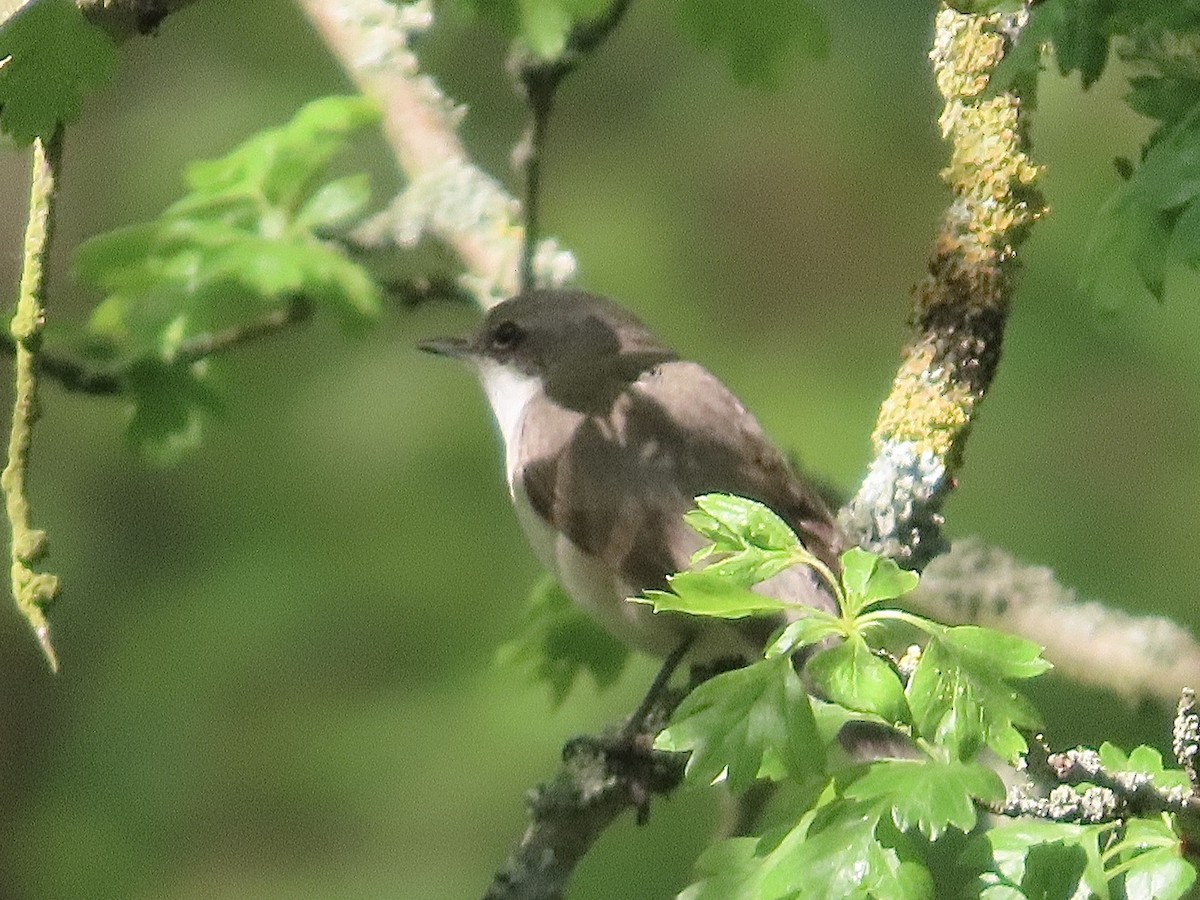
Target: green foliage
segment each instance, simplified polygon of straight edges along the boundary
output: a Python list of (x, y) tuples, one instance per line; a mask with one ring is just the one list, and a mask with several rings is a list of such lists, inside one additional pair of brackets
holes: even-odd
[[(796, 52), (811, 57), (823, 57), (828, 49), (829, 39), (824, 17), (808, 0), (759, 0), (755, 4), (731, 3), (720, 0), (679, 0), (679, 20), (681, 28), (698, 46), (726, 57), (732, 76), (740, 83), (761, 87), (775, 87), (783, 80), (787, 59)], [(460, 5), (496, 26), (509, 38), (516, 38), (537, 57), (553, 60), (562, 54), (571, 30), (606, 15), (614, 0), (456, 0)]]
[(562, 54), (571, 30), (576, 26), (585, 24), (604, 15), (612, 4), (608, 0), (457, 0), (463, 7), (494, 24), (509, 38), (518, 38), (529, 51), (541, 59), (554, 59)]
[(1051, 668), (1040, 656), (1040, 648), (1027, 641), (977, 626), (962, 626), (935, 630), (906, 689), (918, 733), (929, 741), (949, 748), (959, 760), (973, 758), (985, 744), (1010, 763), (1028, 748), (1019, 729), (1032, 730), (1041, 726), (1036, 712), (1022, 696), (1013, 690), (1008, 680), (1030, 678)]
[(19, 144), (28, 144), (38, 137), (48, 139), (61, 125), (75, 120), (81, 112), (84, 92), (104, 86), (117, 66), (114, 45), (101, 30), (89, 24), (72, 0), (40, 0), (27, 5), (0, 26), (0, 129)]
[(1004, 800), (1005, 790), (1000, 778), (990, 769), (976, 762), (898, 759), (886, 759), (871, 764), (864, 775), (852, 783), (843, 794), (847, 799), (863, 801), (882, 800), (890, 807), (894, 824), (902, 831), (910, 831), (915, 827), (930, 840), (935, 840), (951, 826), (965, 833), (972, 831), (977, 821), (976, 801), (995, 806)]
[(1164, 767), (1161, 755), (1156, 749), (1146, 746), (1137, 747), (1128, 756), (1119, 748), (1108, 742), (1103, 742), (1098, 750), (1102, 767), (1111, 772), (1136, 772), (1149, 776), (1152, 783), (1161, 790), (1187, 790), (1190, 786), (1190, 780), (1186, 772), (1180, 769), (1168, 769)]
[[(1039, 726), (1038, 714), (1013, 686), (1049, 669), (1036, 644), (978, 626), (948, 627), (884, 604), (912, 591), (919, 577), (865, 551), (851, 550), (842, 557), (840, 580), (823, 571), (839, 615), (795, 607), (786, 610), (793, 618), (766, 647), (763, 660), (701, 683), (680, 706), (654, 745), (659, 749), (690, 752), (687, 779), (705, 784), (723, 780), (736, 792), (761, 779), (784, 780), (801, 787), (791, 823), (758, 838), (739, 838), (714, 846), (698, 861), (699, 880), (680, 895), (688, 900), (814, 897), (927, 898), (947, 895), (946, 878), (974, 880), (974, 896), (997, 900), (1078, 896), (1082, 884), (1098, 898), (1179, 897), (1193, 882), (1196, 870), (1180, 856), (1180, 837), (1167, 819), (1135, 819), (1089, 826), (1012, 819), (985, 830), (980, 813), (1005, 803), (1005, 785), (982, 754), (989, 749), (1014, 764), (1026, 749), (1024, 733)], [(652, 597), (657, 609), (731, 618), (779, 613), (748, 588), (786, 565), (819, 565), (778, 517), (752, 500), (706, 494), (687, 519), (710, 543), (694, 560), (707, 566), (675, 576), (671, 594)], [(1165, 769), (1157, 752), (1141, 747), (1128, 756), (1106, 744), (1100, 754), (1109, 770), (1143, 772), (1161, 789), (1188, 788), (1185, 774)], [(887, 654), (903, 630), (923, 635), (926, 644), (902, 665)], [(946, 873), (946, 843), (965, 849), (955, 873)], [(800, 648), (826, 644), (808, 658), (791, 656)], [(821, 699), (805, 694), (798, 665)]]
[(555, 703), (560, 704), (567, 696), (581, 673), (587, 672), (601, 689), (613, 684), (624, 669), (630, 653), (627, 647), (610, 635), (573, 604), (554, 579), (546, 577), (534, 588), (518, 636), (497, 650), (497, 664), (525, 671), (531, 679), (548, 685)]
[(658, 736), (654, 746), (660, 750), (691, 751), (686, 774), (694, 780), (710, 784), (724, 774), (726, 782), (733, 791), (742, 791), (755, 781), (765, 764), (769, 772), (781, 767), (790, 776), (802, 779), (822, 769), (824, 752), (807, 695), (787, 658), (762, 661), (712, 678), (694, 689), (678, 708), (669, 727)]
[(890, 723), (908, 722), (911, 718), (902, 683), (895, 669), (890, 664), (874, 654), (861, 634), (852, 634), (842, 642), (817, 654), (807, 666), (816, 686), (824, 696), (851, 710), (873, 713)]
[(1083, 261), (1084, 287), (1111, 306), (1121, 305), (1128, 297), (1149, 293), (1158, 300), (1164, 297), (1167, 273), (1174, 267), (1200, 268), (1200, 99), (1185, 118), (1166, 129), (1149, 145), (1141, 162), (1122, 185), (1107, 199), (1098, 216)]
[(1153, 120), (1156, 127), (1141, 150), (1139, 163), (1117, 160), (1123, 182), (1105, 202), (1097, 218), (1081, 267), (1083, 288), (1111, 308), (1123, 305), (1132, 297), (1149, 295), (1163, 300), (1167, 275), (1173, 268), (1200, 268), (1200, 87), (1200, 3), (1135, 0), (1045, 0), (1032, 6), (1030, 19), (1017, 46), (1003, 62), (992, 85), (992, 90), (1018, 90), (1030, 100), (1034, 99), (1042, 46), (1052, 45), (1059, 70), (1064, 74), (1078, 72), (1085, 89), (1100, 79), (1114, 53), (1126, 61), (1133, 72), (1126, 100), (1136, 112)]
[(1122, 825), (1081, 825), (1025, 820), (1007, 821), (973, 837), (964, 857), (979, 873), (977, 880), (978, 896), (991, 900), (1018, 900), (1029, 897), (1070, 900), (1084, 887), (1090, 896), (1107, 900), (1177, 900), (1187, 895), (1195, 882), (1196, 870), (1181, 855), (1180, 838), (1165, 818), (1135, 818)]
[(95, 236), (77, 249), (73, 272), (79, 280), (106, 293), (94, 311), (88, 328), (110, 357), (122, 361), (128, 373), (127, 388), (135, 404), (129, 435), (156, 458), (167, 458), (195, 441), (199, 434), (200, 413), (215, 409), (211, 390), (202, 384), (205, 372), (188, 358), (190, 342), (221, 329), (247, 325), (297, 299), (328, 309), (351, 331), (371, 323), (380, 306), (379, 290), (370, 275), (328, 236), (361, 214), (370, 196), (366, 176), (356, 175), (321, 183), (324, 170), (355, 132), (376, 121), (376, 111), (361, 97), (331, 97), (309, 103), (288, 124), (258, 134), (223, 158), (191, 164), (187, 172), (188, 193), (154, 220)]

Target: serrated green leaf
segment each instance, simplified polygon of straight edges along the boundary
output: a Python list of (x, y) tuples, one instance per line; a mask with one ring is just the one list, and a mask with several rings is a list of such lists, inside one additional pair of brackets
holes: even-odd
[(217, 395), (204, 379), (203, 367), (196, 365), (175, 365), (147, 359), (131, 367), (126, 374), (125, 394), (133, 401), (126, 436), (132, 446), (148, 460), (160, 465), (170, 465), (196, 447), (200, 439), (203, 422), (208, 417), (223, 410)]
[(884, 809), (881, 803), (838, 802), (801, 821), (804, 832), (801, 840), (785, 841), (772, 855), (772, 865), (762, 881), (761, 898), (801, 897), (828, 900), (882, 898), (890, 900), (933, 900), (933, 881), (928, 871), (915, 858), (902, 836), (891, 834), (900, 841), (884, 843), (877, 832)]
[(564, 701), (581, 674), (588, 673), (600, 689), (606, 688), (615, 682), (626, 666), (631, 652), (625, 645), (611, 636), (573, 603), (553, 578), (545, 577), (535, 587), (527, 604), (517, 636), (497, 649), (495, 660), (498, 666), (524, 671), (532, 680), (546, 683), (556, 706)]
[(813, 645), (842, 633), (842, 627), (837, 619), (831, 615), (820, 610), (812, 610), (799, 619), (789, 623), (780, 635), (768, 648), (765, 654), (768, 658), (791, 653), (804, 647)]
[(116, 52), (111, 40), (99, 29), (88, 23), (72, 0), (39, 0), (24, 7), (0, 26), (0, 128), (19, 144), (28, 144), (38, 137), (48, 140), (61, 125), (75, 120), (81, 112), (84, 93), (107, 84), (116, 66)]
[(765, 505), (749, 499), (727, 494), (712, 493), (695, 497), (696, 509), (685, 514), (685, 521), (707, 539), (712, 541), (717, 552), (736, 552), (749, 549), (769, 551), (793, 551), (800, 546), (799, 540), (784, 520)]
[(688, 571), (669, 576), (667, 580), (672, 592), (647, 591), (644, 598), (630, 598), (636, 602), (650, 603), (656, 613), (665, 611), (682, 612), (695, 615), (733, 619), (757, 615), (776, 614), (787, 607), (783, 601), (755, 593), (708, 571)]
[(176, 212), (190, 212), (200, 205), (226, 202), (231, 199), (260, 195), (271, 205), (294, 214), (298, 201), (312, 190), (312, 181), (346, 145), (349, 136), (378, 121), (379, 111), (371, 101), (361, 96), (330, 96), (311, 101), (299, 110), (289, 123), (256, 134), (224, 157), (192, 163), (187, 169), (186, 180), (193, 196), (183, 200), (173, 208)]
[(301, 207), (296, 217), (295, 224), (303, 229), (317, 232), (342, 226), (356, 219), (363, 211), (370, 199), (370, 181), (366, 174), (358, 174), (334, 180), (318, 188)]
[(169, 207), (158, 219), (94, 237), (77, 250), (74, 269), (76, 277), (108, 294), (95, 311), (90, 326), (93, 333), (108, 340), (118, 354), (131, 358), (154, 354), (169, 359), (173, 349), (189, 337), (245, 323), (300, 297), (334, 313), (348, 330), (360, 329), (376, 317), (381, 304), (380, 290), (368, 273), (337, 244), (317, 233), (358, 210), (366, 200), (366, 178), (354, 175), (319, 187), (316, 180), (334, 153), (344, 148), (351, 131), (375, 120), (372, 104), (358, 97), (333, 97), (315, 101), (299, 111), (290, 123), (256, 135), (221, 159), (192, 164), (187, 177), (193, 191)]
[(992, 805), (1000, 803), (1005, 797), (1004, 786), (995, 772), (979, 764), (949, 761), (894, 759), (872, 763), (864, 775), (845, 788), (844, 797), (853, 800), (881, 800), (891, 807), (893, 822), (902, 832), (917, 828), (930, 840), (936, 840), (949, 826), (966, 833), (974, 829), (977, 819), (976, 801)]
[(785, 60), (796, 51), (810, 57), (822, 57), (828, 50), (828, 36), (824, 18), (815, 6), (805, 0), (762, 0), (754, 4), (729, 3), (724, 0), (681, 0), (680, 18), (683, 29), (703, 48), (716, 51), (727, 57), (731, 73), (737, 82), (762, 87), (774, 87), (782, 80)]
[[(1018, 729), (1034, 730), (1041, 724), (1036, 712), (991, 666), (991, 657), (980, 653), (972, 638), (965, 644), (934, 637), (926, 647), (906, 691), (917, 732), (928, 740), (951, 749), (959, 759), (970, 760), (984, 743), (1006, 760), (1013, 761), (1028, 748)], [(1022, 671), (1030, 667), (1030, 663), (1018, 657), (1009, 664)]]
[(1160, 848), (1147, 851), (1136, 856), (1124, 878), (1125, 895), (1128, 900), (1177, 900), (1189, 894), (1197, 875), (1196, 869), (1187, 861), (1181, 858), (1177, 850)]
[(892, 560), (858, 548), (851, 548), (842, 555), (842, 583), (845, 590), (846, 598), (844, 614), (853, 617), (874, 604), (902, 596), (914, 590), (919, 580), (917, 573), (902, 569)]
[(1121, 839), (1121, 846), (1142, 849), (1163, 848), (1178, 850), (1180, 846), (1180, 838), (1162, 818), (1147, 819), (1139, 818), (1126, 819), (1124, 832)]
[(1095, 827), (1023, 820), (1006, 821), (972, 839), (963, 855), (965, 862), (980, 871), (980, 897), (989, 900), (1038, 898), (1042, 900), (1069, 900), (1076, 895), (1082, 881), (1098, 897), (1108, 899), (1107, 879), (1097, 844)]
[(729, 788), (738, 793), (753, 784), (764, 766), (764, 757), (782, 767), (791, 777), (807, 779), (824, 770), (824, 747), (819, 741), (810, 701), (788, 659), (780, 657), (716, 676), (694, 689), (675, 712), (668, 727), (655, 740), (656, 749), (692, 752), (687, 765), (687, 778), (705, 783), (716, 781), (724, 771)]
[(850, 709), (879, 715), (889, 723), (908, 722), (912, 718), (899, 677), (892, 667), (873, 653), (860, 634), (854, 634), (841, 644), (821, 651), (808, 662), (806, 670), (824, 696)]
[(1041, 656), (1042, 649), (1040, 645), (1020, 637), (981, 626), (964, 625), (947, 628), (939, 632), (938, 639), (953, 650), (961, 661), (973, 668), (985, 669), (1002, 678), (1027, 679), (1042, 674), (1052, 668), (1051, 664)]
[(1101, 744), (1098, 751), (1102, 765), (1109, 773), (1126, 772), (1138, 772), (1149, 776), (1154, 786), (1161, 790), (1179, 789), (1187, 791), (1190, 787), (1190, 779), (1186, 772), (1181, 769), (1169, 769), (1164, 766), (1161, 754), (1157, 749), (1144, 745), (1137, 747), (1128, 756), (1116, 746), (1106, 741)]

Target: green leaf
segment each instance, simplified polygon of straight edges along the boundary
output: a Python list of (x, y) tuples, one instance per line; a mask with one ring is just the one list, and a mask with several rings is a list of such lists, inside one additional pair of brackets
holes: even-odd
[(1111, 773), (1126, 772), (1138, 772), (1149, 776), (1154, 786), (1161, 790), (1177, 789), (1187, 791), (1190, 787), (1190, 779), (1183, 769), (1168, 769), (1164, 767), (1161, 753), (1155, 748), (1144, 745), (1137, 747), (1128, 756), (1116, 746), (1108, 742), (1103, 742), (1099, 749), (1100, 760), (1105, 769)]
[(243, 324), (300, 296), (334, 313), (348, 330), (360, 329), (376, 318), (381, 302), (379, 289), (369, 274), (336, 243), (317, 233), (357, 214), (366, 200), (366, 177), (354, 176), (319, 185), (319, 177), (333, 156), (344, 148), (352, 132), (376, 120), (377, 115), (370, 103), (359, 97), (331, 97), (309, 103), (287, 124), (256, 135), (220, 159), (195, 163), (188, 170), (190, 192), (153, 220), (94, 237), (77, 250), (74, 269), (76, 277), (108, 294), (92, 316), (91, 331), (109, 341), (117, 354), (130, 358), (160, 356), (169, 360), (175, 348), (189, 337)]
[(651, 603), (655, 612), (672, 611), (704, 616), (733, 619), (756, 615), (777, 614), (787, 607), (783, 601), (755, 593), (707, 571), (687, 571), (667, 577), (672, 592), (647, 591), (644, 598), (631, 598), (634, 602)]
[(1017, 639), (999, 642), (994, 654), (979, 644), (994, 632), (969, 626), (948, 629), (930, 640), (907, 687), (908, 699), (918, 733), (932, 742), (951, 748), (959, 759), (970, 759), (984, 743), (1006, 760), (1013, 761), (1028, 748), (1017, 728), (1036, 729), (1041, 724), (1037, 714), (1027, 701), (1004, 681), (1004, 676), (1024, 678), (1040, 666), (1027, 655), (1028, 642)]
[(496, 653), (497, 665), (526, 672), (532, 679), (548, 685), (555, 704), (563, 702), (582, 673), (587, 672), (601, 689), (606, 688), (617, 680), (629, 659), (629, 649), (605, 631), (571, 601), (553, 578), (545, 577), (533, 590), (517, 637), (501, 646)]
[(937, 638), (954, 651), (957, 657), (972, 668), (987, 669), (1001, 678), (1026, 679), (1038, 676), (1052, 668), (1051, 664), (1041, 656), (1042, 648), (1035, 643), (1020, 637), (980, 626), (965, 625), (943, 629)]
[(760, 87), (776, 87), (783, 78), (785, 61), (795, 51), (811, 57), (823, 57), (828, 49), (828, 36), (824, 18), (808, 0), (760, 0), (754, 4), (733, 3), (722, 0), (681, 0), (680, 17), (682, 28), (703, 48), (718, 52), (727, 57), (731, 73), (737, 82)]
[(1181, 858), (1177, 849), (1160, 849), (1149, 850), (1138, 855), (1125, 875), (1124, 885), (1126, 900), (1176, 900), (1190, 894), (1190, 890), (1196, 881), (1196, 869), (1187, 861)]
[(116, 52), (111, 40), (99, 29), (89, 24), (72, 0), (41, 0), (27, 5), (0, 25), (0, 128), (19, 144), (29, 144), (37, 137), (48, 140), (61, 125), (74, 121), (81, 112), (84, 93), (107, 84), (116, 66)]
[(879, 835), (883, 804), (839, 802), (819, 811), (801, 822), (802, 839), (784, 840), (769, 860), (771, 869), (762, 880), (762, 897), (773, 898), (792, 897), (840, 899), (845, 898), (887, 898), (891, 900), (930, 900), (934, 897), (932, 878), (902, 838), (885, 842)]
[(768, 648), (765, 654), (767, 658), (783, 655), (788, 655), (801, 648), (819, 643), (828, 638), (841, 635), (843, 630), (837, 618), (821, 610), (813, 610), (804, 613), (803, 617), (789, 623), (778, 637)]
[(889, 723), (909, 722), (911, 718), (903, 687), (897, 674), (890, 665), (874, 654), (860, 634), (853, 634), (842, 644), (821, 651), (808, 662), (807, 671), (821, 692), (830, 699), (850, 709), (877, 714)]
[(368, 175), (358, 174), (332, 181), (317, 189), (300, 209), (296, 217), (296, 225), (302, 228), (315, 231), (339, 227), (353, 221), (360, 215), (370, 199), (370, 185)]
[(1108, 898), (1107, 878), (1098, 849), (1096, 827), (1023, 820), (1005, 821), (972, 839), (964, 853), (964, 861), (979, 870), (980, 897), (986, 900), (1028, 900), (1069, 900), (1076, 896), (1082, 882), (1097, 897)]
[(790, 552), (800, 547), (800, 541), (784, 520), (765, 505), (749, 499), (727, 494), (712, 493), (695, 497), (696, 508), (685, 514), (685, 522), (713, 543), (716, 552), (734, 552), (750, 549)]
[(852, 783), (843, 794), (850, 800), (881, 800), (891, 806), (894, 824), (903, 832), (917, 827), (929, 840), (937, 840), (950, 826), (966, 833), (974, 829), (977, 819), (976, 801), (992, 805), (1002, 802), (1005, 796), (1005, 787), (995, 772), (977, 763), (941, 762), (930, 760), (890, 759), (872, 763), (863, 776)]
[(204, 368), (200, 365), (175, 365), (153, 360), (145, 360), (131, 367), (126, 376), (125, 393), (133, 401), (126, 436), (132, 446), (150, 461), (163, 466), (174, 463), (198, 444), (205, 418), (221, 411), (222, 407), (218, 397), (204, 379)]
[(738, 793), (753, 784), (767, 761), (768, 769), (777, 765), (794, 778), (808, 779), (824, 770), (824, 747), (819, 741), (810, 701), (787, 657), (778, 657), (713, 677), (692, 691), (672, 716), (670, 726), (655, 739), (656, 749), (691, 752), (687, 767), (687, 778), (709, 784), (725, 773), (729, 788)]
[(858, 548), (851, 548), (842, 555), (842, 583), (846, 594), (845, 615), (853, 617), (874, 604), (902, 596), (914, 590), (919, 580), (917, 573), (902, 569), (892, 560)]

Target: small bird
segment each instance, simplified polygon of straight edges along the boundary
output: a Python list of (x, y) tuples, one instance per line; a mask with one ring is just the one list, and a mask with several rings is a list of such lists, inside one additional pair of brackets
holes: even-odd
[[(628, 311), (606, 298), (573, 290), (531, 290), (493, 306), (474, 335), (421, 341), (421, 350), (470, 362), (484, 387), (503, 439), (508, 489), (520, 522), (537, 556), (554, 574), (568, 596), (622, 642), (651, 654), (667, 658), (687, 647), (698, 657), (742, 655), (760, 650), (778, 622), (759, 619), (728, 621), (661, 612), (628, 600), (649, 589), (666, 590), (668, 575), (688, 568), (691, 556), (706, 542), (683, 521), (698, 495), (720, 491), (759, 501), (772, 509), (794, 529), (808, 550), (836, 571), (840, 540), (832, 515), (817, 491), (798, 476), (755, 419), (724, 384), (699, 364), (681, 359)], [(763, 594), (833, 612), (833, 602), (810, 568), (795, 566), (756, 586)]]

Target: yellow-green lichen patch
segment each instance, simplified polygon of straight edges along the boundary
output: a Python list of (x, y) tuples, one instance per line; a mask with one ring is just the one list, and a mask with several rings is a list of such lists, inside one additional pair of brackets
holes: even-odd
[(955, 439), (968, 426), (976, 400), (967, 389), (950, 377), (950, 369), (935, 365), (935, 349), (927, 344), (912, 350), (896, 376), (891, 392), (882, 406), (872, 439), (877, 448), (887, 441), (905, 441), (914, 443), (919, 451), (929, 451), (940, 457), (950, 455)]

